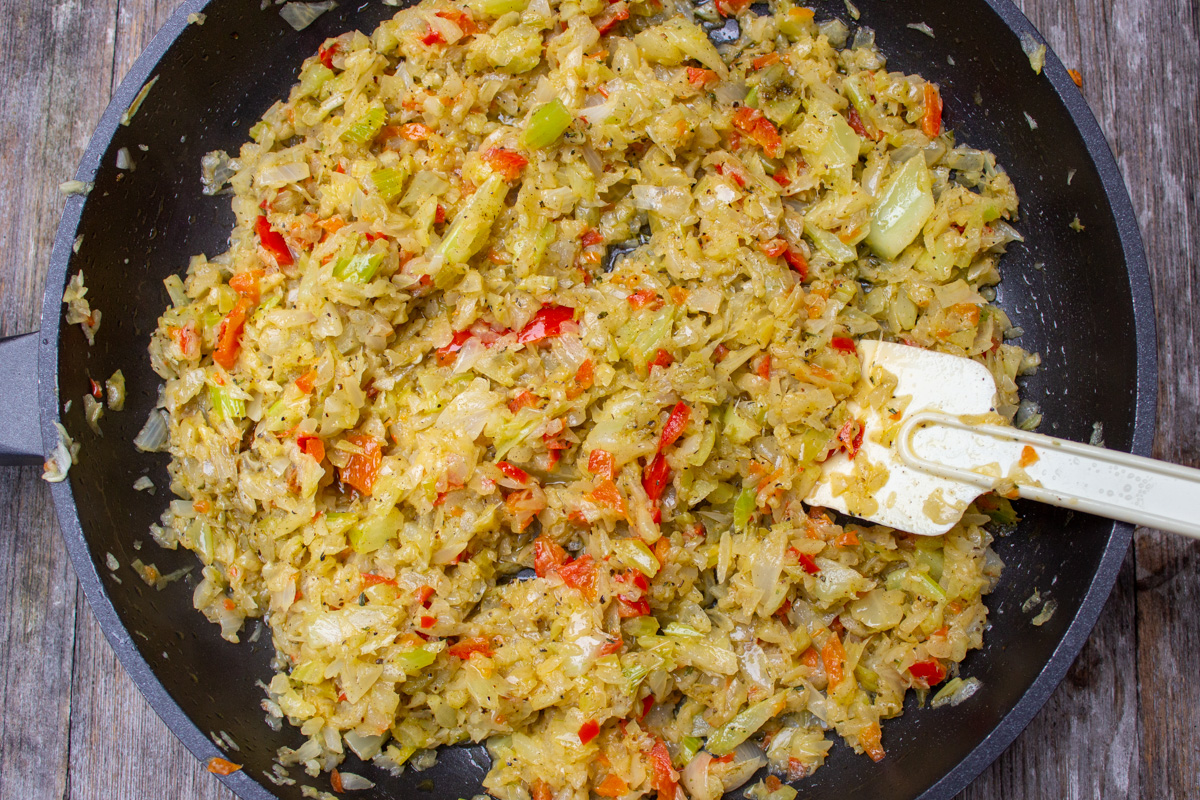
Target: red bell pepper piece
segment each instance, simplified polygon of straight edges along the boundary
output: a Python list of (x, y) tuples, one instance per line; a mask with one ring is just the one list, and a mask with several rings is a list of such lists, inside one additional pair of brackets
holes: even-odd
[(676, 404), (662, 430), (657, 452), (661, 453), (679, 439), (687, 427), (690, 417), (690, 408), (682, 401)]
[(530, 344), (561, 335), (564, 325), (574, 320), (574, 308), (556, 305), (547, 305), (542, 307), (518, 334), (518, 342), (522, 344)]
[(291, 266), (295, 262), (283, 236), (271, 228), (270, 223), (266, 216), (260, 215), (256, 221), (256, 231), (262, 245), (272, 256), (279, 267)]
[(671, 475), (670, 468), (667, 464), (664, 455), (660, 452), (644, 470), (642, 484), (651, 501), (657, 503), (662, 496), (670, 480)]

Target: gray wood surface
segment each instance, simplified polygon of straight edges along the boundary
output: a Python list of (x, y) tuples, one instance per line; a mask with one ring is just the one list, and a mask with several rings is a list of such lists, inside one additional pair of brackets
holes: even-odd
[[(195, 761), (150, 710), (115, 659), (76, 585), (38, 469), (0, 470), (0, 744), (0, 798), (43, 800), (175, 797), (228, 800), (233, 797)], [(1200, 544), (1140, 530), (1100, 622), (1063, 684), (1014, 746), (963, 793), (963, 800), (1058, 798), (1200, 798)], [(1200, 466), (1200, 362), (1195, 335), (1200, 297), (1199, 143), (1200, 9), (1195, 0), (1018, 0), (1066, 63), (1082, 72), (1085, 92), (1121, 165), (1146, 241), (1158, 304), (1160, 391), (1156, 454), (1179, 463)], [(0, 214), (0, 336), (29, 330), (41, 305), (42, 273), (63, 203), (56, 186), (71, 175), (109, 96), (137, 55), (177, 4), (176, 0), (0, 0)]]

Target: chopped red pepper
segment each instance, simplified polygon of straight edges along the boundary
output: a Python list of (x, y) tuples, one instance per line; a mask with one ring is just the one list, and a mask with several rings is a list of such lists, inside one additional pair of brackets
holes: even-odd
[(350, 434), (345, 438), (361, 449), (361, 453), (352, 453), (347, 463), (340, 471), (341, 481), (353, 487), (365, 495), (370, 495), (379, 473), (382, 461), (380, 442), (373, 437), (363, 434)]
[(791, 178), (785, 168), (782, 167), (770, 176), (776, 183), (785, 188), (789, 186), (791, 182)]
[(522, 169), (528, 164), (528, 160), (517, 152), (499, 147), (491, 147), (484, 153), (483, 158), (488, 165), (507, 182), (511, 182), (520, 177)]
[(557, 568), (560, 576), (567, 585), (578, 590), (590, 603), (596, 599), (596, 570), (592, 557), (588, 554), (577, 559), (573, 559)]
[(884, 758), (886, 754), (881, 744), (881, 726), (876, 722), (868, 725), (861, 730), (858, 736), (858, 741), (868, 755), (873, 761), (878, 762)]
[(297, 438), (297, 442), (301, 451), (315, 459), (319, 463), (324, 460), (326, 453), (324, 443), (319, 437), (311, 435), (302, 435)]
[(656, 503), (660, 500), (670, 480), (671, 472), (664, 455), (660, 452), (655, 457), (651, 463), (643, 469), (642, 484), (650, 500)]
[(234, 307), (222, 321), (218, 331), (218, 343), (213, 355), (214, 361), (226, 370), (232, 369), (236, 363), (239, 350), (243, 327), (253, 304), (245, 298), (239, 298)]
[[(341, 776), (337, 769), (333, 769), (330, 774), (330, 779), (331, 787), (335, 793), (341, 794), (345, 791)], [(340, 701), (345, 702), (347, 698), (343, 692), (339, 698)]]
[(924, 102), (925, 108), (921, 124), (922, 131), (930, 138), (938, 137), (942, 128), (942, 121), (943, 105), (938, 88), (934, 84), (926, 83), (924, 90)]
[(679, 776), (672, 766), (670, 754), (663, 740), (656, 737), (656, 741), (649, 753), (649, 757), (651, 777), (651, 785), (658, 793), (658, 800), (675, 800)]
[(588, 471), (597, 476), (610, 480), (614, 478), (615, 470), (615, 457), (610, 453), (602, 449), (596, 449), (591, 451), (588, 463)]
[(654, 357), (648, 362), (647, 366), (648, 370), (652, 370), (656, 367), (668, 368), (674, 362), (674, 358), (666, 349), (659, 348)]
[(939, 659), (931, 659), (929, 660), (915, 663), (908, 668), (911, 675), (927, 687), (933, 686), (941, 682), (946, 676), (946, 670)]
[(764, 152), (771, 157), (778, 157), (782, 152), (782, 140), (778, 130), (760, 111), (744, 106), (740, 106), (735, 113), (732, 120), (735, 127), (743, 132), (763, 148)]
[(731, 17), (735, 16), (751, 4), (751, 0), (716, 0), (715, 7), (719, 15), (723, 17)]
[(410, 141), (423, 141), (429, 138), (433, 131), (427, 126), (421, 123), (413, 123), (402, 124), (399, 129), (399, 135), (403, 138)]
[(715, 363), (719, 363), (727, 357), (730, 351), (729, 348), (722, 343), (720, 343), (713, 349), (712, 358)]
[(599, 724), (593, 720), (588, 720), (581, 725), (578, 734), (582, 744), (586, 744), (595, 739), (599, 732)]
[(421, 42), (427, 46), (432, 46), (439, 43), (445, 43), (445, 40), (440, 31), (436, 30), (432, 26), (427, 24), (427, 33), (421, 38)]
[(581, 237), (581, 245), (584, 247), (589, 247), (604, 243), (604, 237), (600, 232), (593, 229), (588, 229)]
[(604, 644), (598, 651), (598, 654), (602, 656), (614, 654), (618, 653), (623, 649), (624, 643), (622, 638), (618, 638)]
[(90, 383), (90, 392), (94, 399), (98, 400), (102, 400), (104, 394), (103, 389), (97, 381), (93, 379), (89, 379)]
[(653, 310), (657, 310), (663, 306), (663, 302), (660, 296), (654, 291), (647, 288), (637, 290), (626, 299), (634, 308), (639, 309), (649, 307)]
[(430, 628), (436, 625), (436, 618), (428, 615), (422, 615), (419, 621), (419, 628)]
[(228, 776), (242, 769), (242, 766), (219, 757), (215, 757), (210, 759), (207, 765), (207, 770), (211, 773), (224, 776)]
[(702, 87), (711, 82), (715, 82), (718, 78), (717, 73), (713, 70), (688, 66), (687, 69), (687, 79), (690, 84), (698, 88)]
[(687, 426), (690, 418), (690, 409), (685, 402), (680, 401), (674, 407), (661, 433), (657, 452), (662, 453), (665, 449), (675, 443), (683, 433)]
[(753, 69), (757, 70), (777, 63), (781, 60), (778, 52), (772, 52), (754, 58), (752, 62)]
[(847, 113), (847, 120), (849, 125), (859, 136), (870, 139), (874, 138), (868, 132), (861, 117), (854, 108), (850, 108)]
[(828, 684), (831, 689), (841, 682), (844, 673), (845, 651), (838, 636), (834, 633), (830, 635), (821, 651), (821, 657), (828, 680)]
[(835, 540), (835, 545), (839, 547), (844, 547), (857, 546), (859, 543), (859, 538), (854, 528), (846, 528)]
[(569, 399), (574, 399), (589, 389), (594, 385), (594, 367), (591, 359), (586, 359), (580, 366), (577, 371), (570, 386), (568, 386), (566, 394)]
[(444, 206), (438, 204), (435, 209), (435, 224), (441, 224), (445, 222), (446, 218), (446, 214)]
[(614, 509), (623, 516), (627, 516), (627, 509), (624, 500), (612, 479), (605, 479), (601, 481), (592, 492), (586, 496), (596, 502)]
[(431, 604), (431, 600), (435, 593), (435, 590), (430, 586), (422, 586), (417, 590), (416, 595), (417, 600), (424, 608), (428, 608)]
[(617, 2), (611, 4), (603, 13), (592, 19), (593, 24), (601, 35), (608, 33), (618, 22), (629, 19), (630, 13), (626, 2)]
[(455, 354), (462, 349), (463, 345), (473, 336), (469, 328), (455, 333), (448, 344), (436, 350), (436, 357), (439, 365), (446, 366), (454, 362), (456, 358)]
[(530, 344), (561, 335), (566, 324), (574, 320), (574, 309), (570, 307), (557, 305), (544, 305), (518, 334), (518, 342), (522, 344)]
[(501, 461), (496, 464), (501, 472), (514, 481), (523, 484), (528, 482), (529, 476), (526, 471), (506, 461)]
[(266, 216), (260, 215), (256, 221), (256, 231), (263, 247), (272, 255), (278, 266), (282, 267), (291, 266), (294, 262), (291, 253), (283, 236), (271, 228), (270, 223)]
[(534, 541), (534, 568), (538, 577), (545, 577), (567, 561), (566, 551), (556, 542), (545, 535), (541, 535)]
[(798, 249), (789, 245), (783, 253), (784, 258), (792, 269), (800, 275), (801, 280), (807, 279), (808, 275), (808, 263), (802, 252)]
[(596, 794), (602, 797), (616, 798), (628, 793), (629, 788), (627, 783), (618, 775), (614, 773), (609, 773), (595, 788)]
[(325, 67), (329, 69), (333, 69), (332, 57), (337, 53), (340, 48), (340, 43), (335, 42), (327, 47), (323, 46), (318, 49), (318, 58)]
[(728, 170), (730, 179), (734, 181), (739, 187), (745, 187), (746, 183), (746, 176), (737, 168), (731, 164), (717, 164), (713, 167), (718, 174), (724, 176)]
[(260, 270), (250, 270), (232, 276), (229, 280), (229, 286), (235, 290), (237, 294), (256, 304), (260, 298), (259, 280), (264, 273)]
[(862, 444), (866, 427), (854, 420), (849, 420), (842, 426), (837, 435), (838, 440), (850, 459), (854, 459)]
[(295, 383), (298, 389), (305, 394), (310, 394), (313, 390), (318, 373), (314, 370), (309, 370), (296, 379)]
[(516, 414), (521, 408), (528, 407), (536, 408), (540, 407), (542, 401), (540, 397), (527, 390), (522, 390), (519, 394), (508, 402), (508, 407), (511, 413)]
[(467, 35), (476, 33), (479, 29), (473, 18), (465, 12), (454, 9), (452, 10), (445, 10), (436, 12), (436, 16), (449, 20), (455, 24)]
[(489, 658), (494, 655), (490, 642), (486, 637), (480, 636), (460, 639), (454, 644), (448, 647), (446, 651), (449, 655), (468, 661), (472, 655), (477, 653)]
[(797, 551), (796, 555), (800, 566), (809, 574), (816, 574), (820, 572), (820, 568), (816, 563), (812, 556)]
[(362, 573), (361, 578), (364, 587), (369, 587), (381, 584), (385, 584), (393, 586), (397, 586), (397, 581), (393, 578), (389, 578), (373, 573)]
[(771, 358), (769, 354), (764, 354), (756, 360), (755, 371), (759, 378), (769, 381), (771, 369)]
[(857, 352), (855, 343), (853, 339), (849, 337), (834, 336), (831, 340), (831, 345), (834, 349), (847, 354), (853, 354)]
[(616, 598), (618, 606), (618, 616), (622, 619), (627, 619), (650, 615), (651, 609), (648, 601), (644, 599), (631, 599), (623, 595), (618, 595)]

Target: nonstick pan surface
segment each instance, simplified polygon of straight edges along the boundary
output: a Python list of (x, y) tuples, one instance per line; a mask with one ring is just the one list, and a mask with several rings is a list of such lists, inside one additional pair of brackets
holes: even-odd
[[(224, 754), (245, 767), (223, 781), (246, 800), (302, 797), (302, 782), (329, 791), (329, 781), (290, 770), (297, 785), (277, 786), (265, 779), (279, 746), (297, 746), (304, 740), (295, 729), (270, 730), (260, 706), (273, 652), (267, 631), (256, 642), (231, 645), (191, 605), (191, 585), (183, 579), (159, 593), (124, 570), (122, 580), (103, 565), (109, 552), (124, 566), (139, 557), (166, 572), (196, 563), (191, 552), (158, 550), (146, 532), (166, 504), (166, 456), (139, 454), (130, 443), (156, 401), (159, 378), (151, 371), (145, 347), (167, 300), (161, 279), (185, 271), (190, 255), (222, 253), (233, 221), (228, 199), (200, 194), (199, 161), (208, 150), (237, 151), (253, 122), (295, 82), (301, 61), (327, 37), (355, 28), (368, 32), (395, 10), (379, 2), (344, 3), (298, 34), (270, 7), (246, 0), (195, 0), (184, 4), (133, 68), (102, 120), (76, 177), (95, 184), (89, 195), (68, 200), (49, 269), (38, 358), (43, 442), (52, 446), (63, 401), (86, 394), (89, 381), (122, 369), (130, 386), (126, 412), (106, 416), (104, 440), (91, 436), (77, 401), (61, 420), (83, 446), (80, 462), (52, 493), (79, 579), (105, 632), (135, 682), (171, 728), (201, 760)], [(1008, 170), (1021, 198), (1023, 244), (1014, 244), (1003, 261), (998, 301), (1025, 332), (1019, 343), (1043, 356), (1042, 370), (1024, 382), (1024, 396), (1042, 405), (1044, 433), (1086, 441), (1099, 421), (1109, 447), (1149, 455), (1156, 384), (1153, 318), (1147, 266), (1128, 196), (1099, 128), (1061, 63), (1049, 53), (1044, 74), (1035, 75), (1020, 45), (1021, 34), (1042, 40), (1009, 0), (857, 1), (861, 24), (873, 28), (891, 69), (917, 72), (941, 84), (947, 125), (973, 146), (992, 149)], [(837, 742), (824, 768), (798, 786), (807, 798), (949, 798), (1006, 748), (1049, 696), (1079, 651), (1109, 594), (1132, 533), (1130, 526), (1046, 507), (1021, 506), (1022, 525), (995, 545), (1006, 566), (1001, 584), (988, 600), (992, 623), (983, 649), (968, 656), (962, 671), (981, 679), (984, 687), (958, 708), (915, 709), (883, 725), (887, 758), (876, 765)], [(444, 750), (433, 769), (396, 778), (350, 759), (345, 767), (378, 782), (357, 797), (420, 797), (451, 800), (476, 794), (489, 762), (482, 747)], [(61, 289), (79, 268), (86, 274), (90, 302), (105, 315), (95, 346), (88, 347), (78, 327), (62, 324)], [(1020, 605), (1037, 589), (1055, 599), (1059, 608), (1046, 624), (1034, 627)], [(158, 78), (128, 127), (118, 120), (151, 78)], [(819, 17), (847, 16), (842, 0), (815, 2)], [(208, 736), (222, 730), (241, 748), (223, 753)], [(116, 169), (117, 153), (124, 146), (135, 157), (135, 172)], [(131, 487), (144, 474), (161, 489), (153, 498)], [(1067, 227), (1077, 215), (1087, 228), (1082, 234)], [(188, 15), (202, 10), (205, 24), (188, 24)], [(933, 38), (907, 25), (924, 22)]]

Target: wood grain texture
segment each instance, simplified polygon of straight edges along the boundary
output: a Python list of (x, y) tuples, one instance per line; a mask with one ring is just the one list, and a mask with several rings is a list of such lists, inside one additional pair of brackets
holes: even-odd
[[(230, 800), (233, 796), (197, 763), (150, 710), (117, 662), (75, 584), (38, 470), (0, 470), (0, 635), (9, 646), (0, 659), (0, 798), (78, 800), (165, 797)], [(1196, 681), (1200, 634), (1200, 546), (1141, 531), (1097, 627), (1063, 684), (1014, 746), (961, 795), (962, 800), (1060, 798), (1200, 798), (1200, 687)], [(1084, 74), (1084, 91), (1122, 167), (1145, 236), (1159, 308), (1160, 405), (1156, 452), (1160, 457), (1200, 467), (1200, 360), (1195, 337), (1198, 303), (1200, 146), (1197, 142), (1200, 14), (1195, 0), (1147, 0), (1113, 4), (1106, 0), (1017, 0), (1066, 63)], [(0, 0), (0, 42), (9, 58), (0, 61), (0, 155), (8, 167), (0, 176), (0, 335), (21, 332), (35, 324), (45, 263), (62, 204), (56, 185), (70, 176), (110, 94), (178, 0)]]

